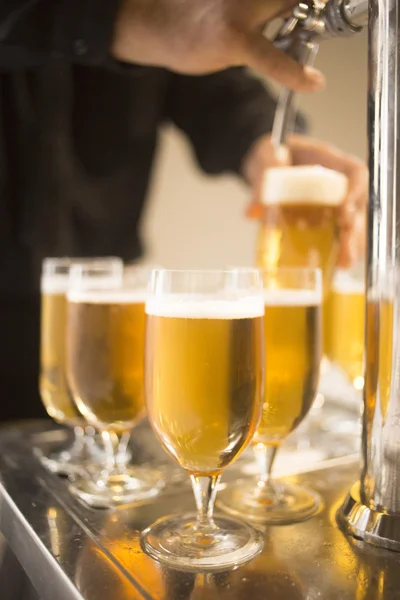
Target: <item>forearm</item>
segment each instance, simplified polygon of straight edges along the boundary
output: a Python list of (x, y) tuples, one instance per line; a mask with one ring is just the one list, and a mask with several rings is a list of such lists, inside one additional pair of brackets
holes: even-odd
[(0, 0), (0, 69), (17, 69), (55, 61), (79, 62), (89, 64), (98, 64), (104, 61), (109, 51), (119, 0)]

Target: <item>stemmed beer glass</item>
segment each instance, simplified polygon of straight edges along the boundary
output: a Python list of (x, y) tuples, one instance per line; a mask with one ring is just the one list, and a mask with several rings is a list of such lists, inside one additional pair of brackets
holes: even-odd
[(91, 506), (108, 507), (126, 503), (142, 501), (156, 495), (164, 483), (159, 471), (148, 467), (128, 466), (124, 460), (120, 461), (119, 457), (125, 454), (132, 428), (137, 425), (145, 414), (144, 401), (144, 368), (145, 302), (148, 292), (149, 270), (139, 268), (125, 276), (106, 265), (102, 266), (81, 265), (72, 268), (68, 296), (67, 335), (67, 371), (68, 383), (78, 410), (88, 423), (101, 432), (106, 452), (106, 459), (101, 469), (92, 468), (89, 475), (77, 475), (69, 489)]
[(102, 451), (95, 445), (94, 441), (85, 434), (85, 422), (77, 410), (67, 385), (66, 372), (66, 331), (67, 295), (71, 266), (79, 264), (84, 264), (99, 268), (104, 267), (118, 275), (122, 275), (123, 265), (122, 260), (116, 257), (73, 259), (65, 257), (63, 258), (49, 258), (45, 259), (42, 266), (41, 289), (41, 328), (40, 373), (39, 387), (42, 400), (48, 414), (58, 423), (72, 428), (74, 433), (74, 442), (70, 447), (49, 456), (41, 456), (42, 463), (53, 472), (63, 475), (68, 475), (81, 470), (84, 463), (88, 460), (92, 462), (102, 460)]
[(218, 506), (230, 514), (244, 515), (251, 521), (265, 523), (290, 523), (306, 519), (316, 513), (320, 505), (320, 497), (316, 492), (284, 481), (276, 481), (271, 478), (274, 459), (281, 443), (302, 421), (309, 411), (315, 398), (318, 385), (321, 356), (321, 313), (322, 291), (321, 273), (318, 269), (298, 268), (283, 268), (262, 270), (265, 303), (264, 330), (266, 359), (264, 404), (261, 421), (252, 442), (260, 474), (253, 480), (248, 479), (229, 486), (219, 494)]
[(364, 352), (365, 291), (364, 265), (361, 263), (348, 270), (336, 270), (333, 278), (331, 295), (329, 300), (330, 330), (329, 358), (343, 370), (356, 390), (362, 391), (364, 384), (363, 362)]
[(248, 561), (263, 548), (262, 536), (248, 524), (228, 517), (213, 517), (213, 508), (221, 475), (225, 468), (233, 462), (249, 443), (258, 425), (261, 413), (264, 369), (263, 340), (263, 322), (264, 306), (261, 280), (258, 270), (241, 270), (219, 271), (154, 271), (153, 294), (146, 304), (147, 322), (145, 370), (148, 417), (155, 433), (168, 453), (187, 471), (192, 483), (198, 514), (169, 516), (159, 520), (142, 533), (142, 547), (150, 556), (173, 567), (188, 570), (204, 569), (217, 571)]

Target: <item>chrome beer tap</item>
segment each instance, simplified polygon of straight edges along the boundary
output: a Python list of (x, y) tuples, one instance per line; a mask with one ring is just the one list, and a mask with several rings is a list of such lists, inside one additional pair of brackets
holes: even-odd
[[(285, 19), (274, 39), (274, 44), (289, 54), (301, 64), (310, 65), (314, 62), (319, 46), (320, 41), (324, 39), (353, 35), (361, 32), (367, 21), (368, 4), (367, 0), (330, 0), (326, 3), (319, 0), (310, 0), (306, 2), (301, 2), (294, 7), (291, 16)], [(284, 88), (280, 95), (276, 109), (272, 132), (272, 141), (277, 148), (284, 143), (287, 135), (293, 128), (295, 105), (295, 92)]]

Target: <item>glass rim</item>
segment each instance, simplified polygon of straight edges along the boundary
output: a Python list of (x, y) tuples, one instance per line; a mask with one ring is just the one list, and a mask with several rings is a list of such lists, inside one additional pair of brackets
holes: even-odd
[(97, 303), (105, 302), (126, 303), (145, 303), (150, 295), (150, 288), (152, 276), (152, 270), (145, 267), (136, 267), (133, 273), (131, 268), (127, 273), (125, 267), (115, 269), (112, 265), (102, 264), (104, 265), (95, 265), (92, 270), (90, 265), (77, 265), (71, 269), (71, 273), (69, 279), (69, 284), (66, 293), (67, 301)]
[(63, 268), (70, 270), (74, 267), (81, 265), (102, 264), (119, 263), (123, 264), (122, 258), (116, 256), (76, 257), (70, 257), (66, 256), (64, 257), (47, 257), (43, 259), (41, 273), (42, 277), (60, 276), (60, 273), (56, 273), (46, 272), (52, 269)]
[[(279, 266), (275, 267), (257, 267), (254, 269), (262, 273), (269, 272), (278, 272), (287, 273), (291, 272), (295, 273), (299, 273), (303, 272), (304, 274), (309, 273), (322, 273), (322, 269), (319, 267), (312, 267), (302, 266), (298, 267), (284, 266)], [(232, 270), (238, 270), (236, 271), (244, 270), (248, 270), (248, 267), (232, 267)]]
[(259, 273), (259, 269), (255, 267), (234, 267), (230, 268), (224, 267), (225, 268), (195, 269), (177, 269), (159, 268), (155, 268), (151, 269), (153, 273), (164, 272), (170, 273), (185, 274), (213, 274), (232, 273), (241, 271), (249, 273)]
[[(263, 275), (278, 275), (287, 276), (306, 277), (313, 276), (317, 290), (322, 290), (323, 286), (323, 270), (319, 267), (313, 267), (301, 266), (297, 267), (283, 266), (278, 266), (276, 267), (258, 267), (257, 271), (261, 274), (261, 280)], [(246, 267), (237, 267), (237, 272), (244, 268), (246, 271)]]
[(50, 262), (43, 264), (40, 282), (41, 294), (66, 294), (73, 283), (81, 279), (82, 269), (86, 268), (100, 271), (104, 270), (104, 277), (112, 277), (115, 273), (119, 274), (123, 269), (123, 260), (117, 257), (95, 257), (92, 259), (59, 259), (46, 259)]

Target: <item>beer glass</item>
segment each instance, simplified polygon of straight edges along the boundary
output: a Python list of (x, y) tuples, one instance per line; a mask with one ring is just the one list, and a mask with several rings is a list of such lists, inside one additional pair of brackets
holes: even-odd
[(42, 400), (48, 414), (58, 423), (72, 428), (74, 433), (74, 441), (71, 447), (49, 456), (41, 456), (42, 462), (52, 471), (65, 476), (81, 469), (86, 459), (93, 461), (101, 460), (101, 452), (92, 439), (85, 435), (84, 429), (86, 424), (77, 410), (67, 386), (65, 361), (67, 294), (71, 265), (80, 263), (91, 264), (99, 267), (104, 266), (116, 273), (122, 273), (123, 263), (119, 258), (108, 257), (88, 259), (53, 258), (45, 259), (42, 266), (41, 289), (41, 328), (40, 373), (39, 387)]
[(364, 386), (363, 366), (364, 346), (365, 300), (364, 269), (360, 265), (358, 269), (338, 270), (334, 274), (331, 294), (329, 300), (329, 309), (330, 321), (328, 326), (330, 343), (328, 357), (343, 370), (350, 380), (356, 390), (362, 390)]
[(251, 521), (269, 523), (288, 523), (305, 519), (316, 512), (320, 504), (319, 496), (315, 492), (287, 482), (273, 480), (271, 476), (274, 459), (281, 443), (304, 419), (311, 407), (317, 392), (321, 355), (321, 311), (322, 291), (321, 274), (318, 269), (283, 269), (262, 270), (265, 306), (264, 329), (266, 361), (264, 402), (261, 421), (252, 442), (260, 475), (254, 480), (246, 480), (228, 487), (220, 493), (218, 506), (232, 514), (243, 514)]
[[(338, 227), (340, 207), (346, 195), (348, 182), (344, 174), (316, 165), (302, 165), (267, 169), (265, 175), (262, 191), (263, 208), (260, 223), (257, 248), (257, 265), (261, 268), (296, 267), (321, 269), (323, 281), (323, 306), (322, 310), (323, 352), (322, 371), (329, 372), (328, 358), (330, 345), (329, 300), (332, 278), (339, 250), (339, 231)], [(314, 424), (319, 430), (321, 423), (321, 410), (325, 399), (321, 393), (311, 413), (308, 430), (310, 434)]]
[(77, 475), (70, 489), (90, 506), (105, 507), (143, 500), (155, 496), (163, 484), (159, 471), (127, 465), (125, 461), (120, 461), (119, 456), (124, 455), (132, 428), (144, 417), (144, 366), (145, 302), (148, 291), (149, 271), (138, 269), (122, 277), (107, 266), (80, 265), (72, 268), (68, 296), (67, 335), (67, 376), (70, 389), (78, 410), (88, 423), (101, 432), (107, 455), (102, 469), (91, 469), (90, 477)]
[(213, 517), (213, 507), (222, 471), (234, 461), (249, 443), (259, 423), (262, 405), (264, 366), (263, 343), (263, 299), (260, 275), (257, 270), (195, 271), (161, 271), (154, 272), (153, 294), (146, 304), (147, 323), (145, 365), (146, 397), (149, 420), (164, 448), (187, 472), (191, 480), (198, 514), (170, 516), (160, 519), (142, 533), (142, 548), (154, 558), (178, 569), (222, 570), (249, 560), (262, 550), (262, 536), (246, 523), (227, 517)]
[(257, 248), (257, 263), (260, 268), (297, 267), (320, 268), (322, 272), (324, 295), (329, 291), (338, 251), (338, 211), (347, 191), (347, 179), (343, 174), (318, 166), (305, 166), (271, 168), (266, 171), (262, 193), (263, 205)]

